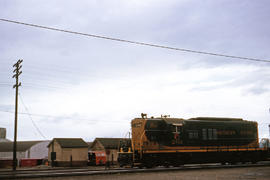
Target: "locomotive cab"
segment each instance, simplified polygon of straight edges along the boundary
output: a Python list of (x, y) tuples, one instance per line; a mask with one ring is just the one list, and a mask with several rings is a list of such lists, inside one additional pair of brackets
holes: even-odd
[(178, 146), (182, 144), (183, 144), (183, 122), (182, 124), (181, 120), (174, 120), (173, 122), (168, 119), (148, 119), (145, 125), (145, 134), (148, 140), (152, 142), (156, 142), (160, 144), (161, 145)]

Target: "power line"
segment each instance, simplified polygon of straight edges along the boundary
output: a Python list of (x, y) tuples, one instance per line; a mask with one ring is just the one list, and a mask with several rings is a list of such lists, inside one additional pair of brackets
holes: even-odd
[(0, 86), (9, 86), (13, 87), (13, 85), (12, 84), (4, 83), (0, 83)]
[(24, 107), (27, 113), (26, 113), (29, 117), (30, 118), (33, 125), (41, 136), (46, 140), (47, 139), (40, 130), (32, 118), (31, 114), (30, 114), (28, 109), (24, 103), (23, 99), (22, 98), (20, 93), (19, 92), (19, 96)]
[[(51, 118), (55, 118), (56, 116), (45, 115), (39, 114), (31, 114), (29, 115), (35, 116), (44, 117)], [(0, 112), (12, 113), (13, 115), (14, 112), (6, 110), (0, 110)], [(22, 112), (18, 112), (18, 114), (26, 115), (29, 113)]]
[(208, 55), (215, 56), (225, 57), (230, 58), (239, 59), (247, 61), (251, 61), (262, 62), (270, 63), (270, 60), (246, 57), (230, 55), (216, 53), (201, 51), (193, 50), (189, 49), (179, 48), (161, 45), (148, 43), (136, 41), (134, 41), (122, 39), (111, 37), (98, 35), (85, 33), (67, 30), (61, 29), (45, 26), (43, 26), (35, 24), (26, 23), (12, 20), (4, 19), (0, 18), (1, 21), (18, 24), (39, 28), (56, 31), (68, 33), (85, 36), (96, 38), (109, 40), (121, 42), (134, 44), (139, 45), (154, 47), (159, 48), (167, 49), (185, 52), (192, 53)]
[[(64, 118), (61, 116), (56, 116), (41, 114), (34, 114), (23, 112), (18, 112), (18, 114), (26, 115), (30, 114), (32, 116), (42, 117), (51, 118)], [(76, 120), (84, 120), (92, 122), (98, 122), (100, 121), (94, 120), (92, 120), (88, 118), (76, 118)], [(113, 121), (105, 120), (101, 120), (101, 122), (117, 123), (123, 123), (123, 121)], [(10, 113), (12, 114), (15, 112), (11, 111), (5, 110), (0, 110), (0, 112)], [(66, 119), (74, 119), (74, 117), (66, 116), (63, 117)]]
[[(31, 114), (29, 115), (39, 117), (54, 118), (59, 118), (59, 116), (54, 116), (42, 114), (35, 114), (23, 112), (18, 112), (18, 114), (26, 115)], [(5, 110), (0, 110), (0, 112), (4, 112), (13, 114), (15, 112), (11, 111)], [(64, 117), (68, 119), (68, 118), (72, 119), (69, 117)]]
[[(51, 118), (63, 118), (60, 116), (56, 116), (41, 114), (37, 114), (22, 112), (18, 112), (18, 114), (26, 115), (30, 114), (32, 116), (42, 117)], [(106, 122), (119, 123), (123, 123), (123, 121), (116, 121), (102, 120), (102, 122)], [(91, 120), (87, 118), (75, 118), (78, 120), (84, 120), (98, 122), (97, 120)], [(13, 111), (3, 110), (0, 109), (0, 112), (11, 113), (11, 114), (15, 113)], [(258, 122), (258, 125), (263, 126), (263, 124), (268, 124), (270, 123), (265, 123), (261, 122), (263, 123)], [(74, 117), (65, 116), (66, 119), (74, 119)]]
[[(55, 89), (67, 89), (68, 87), (50, 86), (46, 85), (42, 85), (30, 83), (23, 83), (26, 84), (22, 86), (25, 87), (37, 89), (36, 88), (42, 89), (46, 89), (50, 90)], [(0, 87), (3, 86), (8, 86), (6, 87), (10, 86), (8, 87), (12, 86), (10, 87), (14, 86), (12, 84), (8, 84), (0, 83)]]

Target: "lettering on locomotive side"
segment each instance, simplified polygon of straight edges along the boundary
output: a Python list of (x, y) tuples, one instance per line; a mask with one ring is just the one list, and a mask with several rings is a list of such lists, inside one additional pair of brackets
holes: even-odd
[(217, 133), (219, 135), (234, 135), (237, 133), (233, 130), (218, 130)]

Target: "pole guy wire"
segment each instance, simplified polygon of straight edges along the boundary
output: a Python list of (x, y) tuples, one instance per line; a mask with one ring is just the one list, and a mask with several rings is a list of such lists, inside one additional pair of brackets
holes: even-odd
[(47, 139), (44, 135), (40, 130), (34, 121), (30, 113), (29, 112), (29, 111), (24, 102), (22, 98), (20, 93), (19, 92), (19, 96), (24, 107), (26, 111), (25, 115), (26, 114), (27, 114), (31, 120), (32, 123), (40, 135), (46, 140)]
[(45, 26), (34, 24), (26, 23), (12, 20), (0, 18), (0, 22), (1, 21), (18, 24), (44, 29), (62, 32), (79, 35), (108, 40), (121, 42), (126, 43), (134, 44), (137, 45), (148, 46), (158, 48), (168, 49), (173, 50), (185, 52), (189, 53), (193, 53), (207, 55), (223, 57), (230, 58), (238, 59), (248, 61), (252, 61), (261, 62), (270, 63), (270, 60), (264, 59), (254, 58), (239, 56), (223, 54), (216, 53), (203, 51), (200, 51), (188, 49), (173, 47), (161, 45), (148, 43), (123, 39), (116, 38), (112, 37), (98, 35), (85, 33), (68, 30), (60, 29), (52, 27)]

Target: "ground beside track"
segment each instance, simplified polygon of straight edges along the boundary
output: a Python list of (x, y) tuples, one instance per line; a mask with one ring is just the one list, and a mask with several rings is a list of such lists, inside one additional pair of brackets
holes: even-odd
[(161, 180), (240, 180), (238, 179), (245, 180), (254, 180), (252, 179), (261, 180), (270, 180), (270, 167), (269, 166), (265, 167), (251, 167), (220, 169), (205, 169), (197, 170), (177, 171), (146, 173), (139, 173), (117, 174), (102, 175), (84, 176), (62, 177), (38, 178), (33, 179), (29, 178), (25, 178), (22, 180), (65, 180), (105, 180)]

